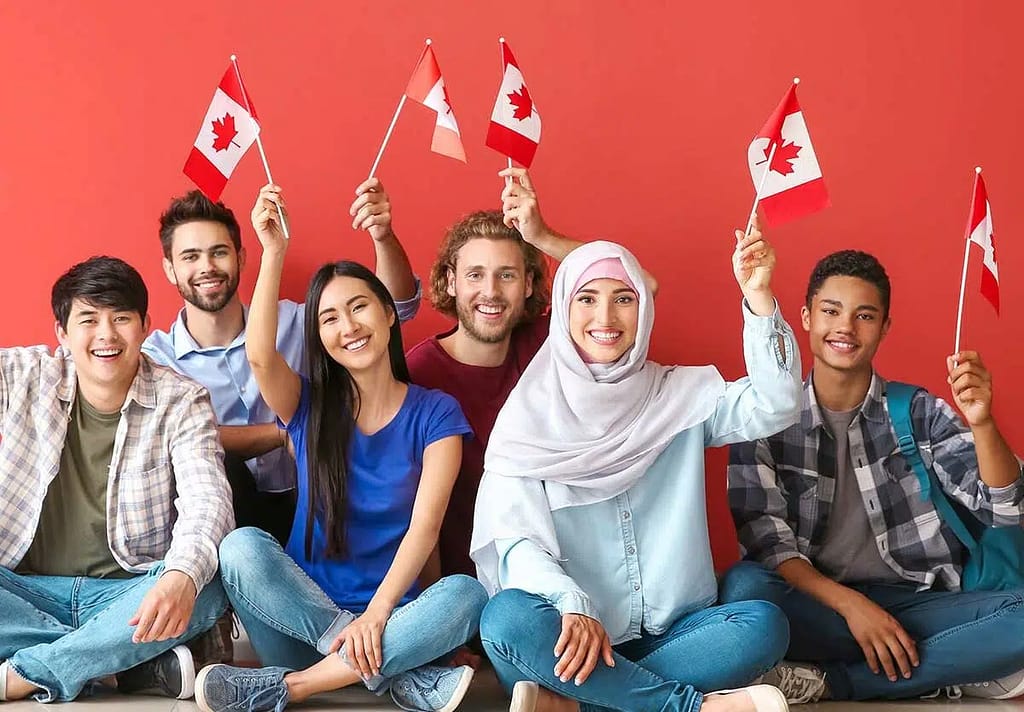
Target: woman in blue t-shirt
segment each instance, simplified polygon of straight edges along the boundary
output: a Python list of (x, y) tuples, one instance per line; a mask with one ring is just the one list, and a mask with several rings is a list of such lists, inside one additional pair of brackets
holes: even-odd
[(270, 185), (261, 191), (251, 218), (264, 250), (248, 318), (245, 348), (262, 396), (286, 428), (296, 456), (298, 506), (286, 547), (260, 529), (242, 528), (225, 537), (220, 549), (221, 574), (230, 599), (265, 667), (257, 670), (219, 665), (206, 667), (196, 678), (196, 701), (203, 710), (281, 710), (289, 703), (360, 682), (379, 695), (389, 691), (402, 710), (447, 711), (457, 708), (472, 678), (473, 668), (430, 665), (474, 636), (487, 595), (475, 578), (448, 576), (421, 592), (417, 580), (434, 548), (461, 457), (463, 438), (471, 431), (456, 401), (445, 393), (410, 385), (394, 301), (380, 280), (362, 265), (345, 261), (324, 265), (312, 279), (306, 299), (305, 328), (308, 379), (293, 372), (276, 348), (277, 300), (287, 242), (279, 226), (280, 190)]

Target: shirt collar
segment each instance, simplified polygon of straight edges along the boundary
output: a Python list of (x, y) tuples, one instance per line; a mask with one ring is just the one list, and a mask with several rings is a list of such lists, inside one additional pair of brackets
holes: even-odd
[[(145, 408), (152, 408), (157, 405), (156, 388), (153, 376), (153, 365), (148, 356), (140, 354), (139, 367), (120, 410), (124, 412), (130, 402), (134, 401)], [(61, 347), (55, 353), (63, 358), (63, 375), (57, 387), (57, 396), (59, 400), (70, 404), (74, 399), (77, 393), (77, 376), (70, 352), (65, 350)]]
[[(859, 410), (859, 414), (862, 418), (877, 423), (885, 423), (888, 418), (884, 400), (886, 381), (877, 372), (873, 372), (868, 392)], [(808, 376), (805, 382), (801, 426), (807, 434), (824, 425), (821, 406), (817, 401), (813, 386), (813, 370)]]
[[(175, 359), (178, 360), (191, 353), (206, 350), (199, 346), (188, 330), (185, 321), (185, 309), (182, 308), (172, 326), (171, 331)], [(225, 349), (230, 349), (245, 344), (246, 326), (248, 322), (249, 307), (243, 304), (243, 329)]]

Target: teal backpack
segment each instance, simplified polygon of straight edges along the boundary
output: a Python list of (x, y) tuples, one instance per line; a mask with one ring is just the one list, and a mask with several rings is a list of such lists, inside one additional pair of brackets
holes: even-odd
[(959, 514), (954, 504), (946, 496), (934, 471), (924, 466), (913, 430), (911, 415), (911, 402), (919, 387), (897, 382), (888, 382), (886, 395), (888, 412), (896, 434), (900, 451), (912, 467), (919, 480), (922, 500), (930, 499), (941, 519), (952, 531), (969, 553), (963, 569), (961, 585), (963, 591), (986, 591), (1024, 589), (1024, 528), (1019, 526), (1003, 527), (986, 527), (965, 509), (965, 517)]

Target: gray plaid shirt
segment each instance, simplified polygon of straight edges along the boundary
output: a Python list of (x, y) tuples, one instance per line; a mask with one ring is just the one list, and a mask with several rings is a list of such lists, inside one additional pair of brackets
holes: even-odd
[[(107, 538), (117, 564), (129, 572), (143, 573), (162, 560), (168, 570), (180, 570), (192, 578), (198, 591), (216, 575), (219, 542), (234, 526), (230, 489), (223, 471), (223, 454), (209, 397), (205, 388), (141, 356), (139, 369), (125, 400), (115, 438), (107, 496)], [(48, 486), (58, 472), (77, 381), (73, 361), (68, 353), (59, 347), (52, 356), (45, 346), (0, 349), (0, 566), (13, 570), (25, 555), (33, 539)]]
[[(836, 447), (821, 414), (809, 375), (804, 388), (804, 404), (800, 422), (769, 438), (732, 446), (728, 471), (729, 502), (744, 557), (774, 568), (790, 558), (800, 557), (813, 564), (824, 540), (835, 489)], [(917, 476), (900, 452), (885, 404), (886, 381), (874, 373), (866, 399), (854, 419), (849, 436), (849, 449), (871, 528), (882, 560), (901, 577), (925, 590), (933, 586), (958, 591), (965, 550), (948, 527), (944, 526), (930, 501), (923, 501)], [(993, 489), (980, 479), (972, 434), (949, 404), (922, 390), (917, 393), (911, 406), (913, 428), (925, 464), (932, 466), (946, 493), (986, 525), (1018, 526), (1024, 518), (1024, 479), (1007, 486)]]

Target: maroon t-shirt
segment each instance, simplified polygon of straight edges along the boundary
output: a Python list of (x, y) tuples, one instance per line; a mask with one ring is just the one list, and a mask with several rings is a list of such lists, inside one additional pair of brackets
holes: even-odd
[(454, 486), (440, 534), (440, 555), (442, 576), (460, 573), (475, 576), (475, 568), (469, 556), (475, 501), (479, 483), (483, 473), (484, 453), (498, 413), (525, 369), (548, 335), (549, 318), (542, 317), (513, 329), (508, 353), (504, 362), (497, 367), (484, 367), (464, 364), (451, 357), (438, 342), (455, 330), (426, 339), (411, 349), (406, 356), (412, 381), (423, 387), (442, 390), (450, 394), (458, 401), (474, 432), (474, 438), (464, 442), (461, 468)]

